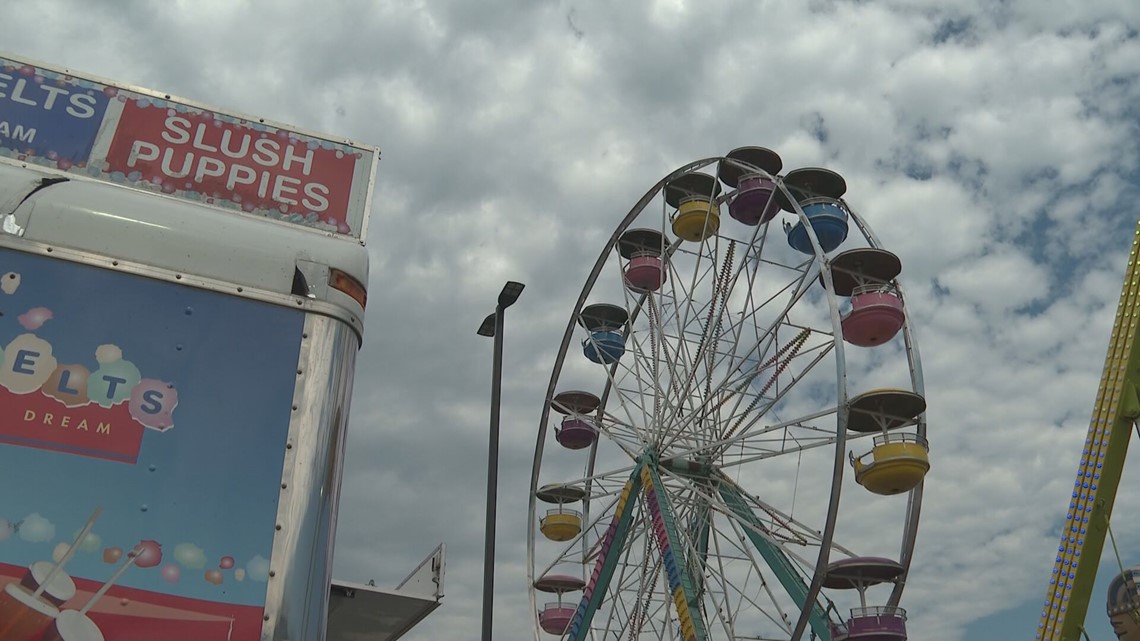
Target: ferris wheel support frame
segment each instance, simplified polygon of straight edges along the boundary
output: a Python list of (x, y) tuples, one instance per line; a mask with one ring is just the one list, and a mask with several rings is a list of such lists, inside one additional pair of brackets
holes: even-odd
[[(803, 584), (791, 563), (778, 546), (768, 541), (757, 532), (764, 528), (761, 522), (747, 505), (738, 487), (728, 483), (728, 478), (721, 478), (718, 490), (725, 502), (739, 519), (751, 527), (743, 529), (746, 535), (776, 576), (777, 579), (802, 611), (806, 610), (808, 590)], [(813, 599), (811, 603), (809, 623), (816, 636), (822, 639), (829, 639), (831, 634), (827, 617), (817, 600)]]
[(691, 638), (695, 641), (706, 641), (707, 631), (697, 599), (697, 587), (683, 555), (679, 559), (676, 550), (682, 547), (669, 502), (661, 499), (666, 494), (659, 474), (652, 464), (645, 463), (640, 470), (645, 503), (656, 527), (658, 523), (663, 527), (656, 531), (658, 548), (665, 566), (667, 579), (673, 598), (679, 623), (684, 639)]
[(1137, 224), (1094, 409), (1079, 466), (1074, 490), (1060, 542), (1036, 638), (1042, 641), (1079, 641), (1092, 592), (1133, 427), (1140, 414), (1140, 348), (1136, 340), (1140, 332), (1140, 224)]
[(634, 470), (621, 493), (614, 511), (614, 515), (604, 537), (601, 550), (595, 563), (594, 573), (584, 589), (582, 598), (571, 621), (567, 633), (569, 641), (583, 641), (590, 630), (589, 626), (593, 616), (601, 602), (620, 555), (608, 553), (622, 547), (630, 529), (633, 507), (642, 484), (642, 470), (645, 464), (639, 464)]

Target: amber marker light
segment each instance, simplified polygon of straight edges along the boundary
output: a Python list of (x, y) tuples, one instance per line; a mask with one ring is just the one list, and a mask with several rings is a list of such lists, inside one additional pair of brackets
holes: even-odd
[(366, 287), (356, 279), (345, 272), (334, 268), (329, 271), (329, 283), (331, 287), (347, 295), (360, 304), (362, 308), (366, 308), (367, 296)]

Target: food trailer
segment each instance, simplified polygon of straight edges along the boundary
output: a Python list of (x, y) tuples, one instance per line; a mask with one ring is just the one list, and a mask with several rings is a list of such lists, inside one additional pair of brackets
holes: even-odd
[(32, 61), (0, 54), (0, 640), (229, 641), (391, 640), (438, 607), (443, 591), (444, 549), (439, 547), (395, 590), (331, 580), (332, 556), (353, 373), (364, 330), (368, 278), (367, 223), (378, 150)]

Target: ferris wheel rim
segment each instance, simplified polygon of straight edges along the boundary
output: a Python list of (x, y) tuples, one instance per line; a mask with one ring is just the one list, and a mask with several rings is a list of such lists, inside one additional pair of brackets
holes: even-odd
[[(887, 606), (898, 607), (909, 573), (919, 526), (924, 485), (921, 481), (909, 494), (906, 517), (907, 525), (904, 531), (904, 538), (900, 547), (900, 562), (904, 569), (897, 582), (887, 602)], [(909, 306), (903, 304), (905, 318), (902, 330), (904, 344), (910, 371), (911, 385), (915, 392), (925, 398), (925, 387), (918, 344), (914, 338), (914, 333)], [(882, 245), (878, 237), (856, 210), (844, 201), (844, 205), (852, 219), (868, 241), (872, 248), (881, 249)], [(918, 417), (915, 430), (920, 437), (927, 438), (927, 421), (925, 412)], [(901, 300), (906, 300), (902, 284), (896, 281), (895, 286)]]
[[(550, 400), (555, 393), (567, 350), (571, 341), (576, 323), (576, 319), (604, 266), (609, 254), (617, 244), (620, 236), (640, 213), (673, 177), (702, 168), (718, 161), (718, 157), (710, 157), (682, 165), (661, 179), (643, 195), (641, 199), (633, 206), (612, 234), (587, 278), (566, 327), (545, 396), (540, 421), (533, 463), (528, 501), (527, 574), (529, 603), (532, 613), (538, 613), (533, 585), (536, 578), (534, 574), (535, 513), (536, 491), (538, 487), (542, 456), (547, 437), (550, 408)], [(592, 469), (597, 446), (596, 440), (590, 450), (590, 465)], [(532, 627), (535, 641), (541, 641), (538, 625)]]
[[(810, 596), (802, 611), (791, 638), (799, 638), (806, 627), (812, 604), (816, 601), (822, 587), (822, 568), (826, 568), (831, 551), (834, 547), (834, 527), (838, 514), (839, 496), (844, 477), (845, 464), (847, 384), (838, 304), (826, 257), (804, 211), (782, 181), (776, 181), (776, 186), (793, 206), (796, 216), (805, 226), (815, 254), (811, 260), (820, 264), (820, 280), (824, 283), (835, 343), (837, 405), (835, 409), (837, 425), (835, 441), (827, 444), (835, 447), (835, 461), (832, 473), (832, 490), (825, 523), (826, 543), (821, 541), (809, 590)], [(596, 285), (602, 270), (623, 234), (657, 195), (664, 191), (671, 180), (714, 163), (724, 161), (726, 157), (712, 157), (686, 164), (664, 177), (643, 196), (617, 227), (603, 249), (580, 294), (569, 321), (555, 362), (543, 407), (532, 470), (528, 526), (528, 557), (527, 570), (532, 613), (538, 612), (534, 586), (536, 565), (535, 561), (536, 517), (535, 503), (552, 404), (579, 317)], [(921, 482), (909, 495), (901, 563), (908, 571), (916, 534), (922, 487)], [(922, 395), (921, 367), (913, 337), (908, 312), (903, 329), (914, 387)], [(880, 247), (877, 238), (852, 209), (846, 208), (872, 247)], [(595, 468), (599, 438), (590, 447), (586, 479), (597, 472)], [(613, 376), (607, 376), (605, 390), (601, 396), (601, 407), (606, 408), (613, 386)], [(897, 603), (904, 582), (898, 582), (890, 600)], [(584, 503), (585, 522), (589, 522), (588, 509), (592, 502), (588, 498)], [(925, 435), (925, 414), (918, 419), (919, 430)], [(645, 301), (643, 295), (636, 309), (639, 314)], [(534, 630), (536, 640), (541, 638), (537, 625)], [(720, 194), (716, 200), (724, 200), (730, 194)]]

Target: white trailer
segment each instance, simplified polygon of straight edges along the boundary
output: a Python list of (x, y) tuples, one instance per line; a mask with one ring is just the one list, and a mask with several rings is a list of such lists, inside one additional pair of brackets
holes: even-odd
[(439, 605), (445, 555), (441, 546), (395, 591), (330, 579), (349, 403), (367, 299), (368, 255), (364, 245), (377, 149), (6, 55), (0, 56), (0, 639), (18, 641), (46, 638), (188, 641), (394, 640)]

